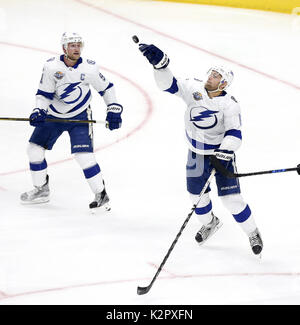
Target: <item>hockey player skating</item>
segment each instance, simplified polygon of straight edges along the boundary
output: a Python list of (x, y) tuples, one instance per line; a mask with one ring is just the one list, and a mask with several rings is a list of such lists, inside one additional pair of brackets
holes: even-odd
[(49, 177), (47, 173), (47, 163), (45, 157), (45, 150), (51, 150), (56, 141), (65, 130), (69, 133), (71, 145), (71, 152), (82, 169), (85, 177), (95, 197), (88, 207), (95, 208), (102, 206), (108, 208), (109, 197), (106, 192), (100, 169), (93, 152), (93, 137), (92, 124), (86, 123), (61, 123), (45, 122), (45, 118), (54, 118), (84, 120), (90, 120), (92, 114), (90, 105), (91, 97), (90, 84), (102, 97), (107, 107), (106, 126), (111, 130), (121, 127), (121, 114), (123, 109), (116, 98), (114, 85), (101, 74), (98, 66), (94, 61), (82, 58), (81, 53), (84, 43), (82, 37), (76, 33), (63, 33), (61, 40), (63, 54), (49, 59), (45, 64), (36, 97), (36, 107), (30, 115), (30, 124), (35, 128), (30, 138), (27, 150), (34, 189), (21, 195), (21, 202), (27, 204), (43, 203), (48, 202), (50, 197), (49, 182)]
[[(187, 189), (194, 204), (198, 202), (199, 195), (213, 168), (208, 156), (215, 155), (224, 166), (232, 172), (236, 172), (235, 151), (240, 147), (242, 139), (241, 128), (241, 114), (240, 107), (235, 98), (227, 93), (225, 89), (229, 87), (233, 80), (233, 72), (220, 66), (213, 67), (209, 69), (206, 82), (196, 79), (180, 79), (175, 77), (168, 67), (169, 59), (167, 55), (154, 45), (139, 44), (140, 50), (154, 68), (154, 76), (157, 84), (160, 89), (183, 99), (187, 107), (185, 114), (186, 139), (189, 147), (186, 171), (187, 175)], [(215, 177), (219, 195), (224, 205), (228, 209), (242, 229), (247, 235), (254, 255), (260, 255), (263, 247), (263, 243), (250, 208), (241, 195), (240, 185), (237, 178), (230, 179), (217, 172)], [(196, 207), (195, 212), (202, 226), (194, 238), (201, 245), (220, 228), (223, 223), (212, 213), (212, 203), (209, 196), (209, 187)]]

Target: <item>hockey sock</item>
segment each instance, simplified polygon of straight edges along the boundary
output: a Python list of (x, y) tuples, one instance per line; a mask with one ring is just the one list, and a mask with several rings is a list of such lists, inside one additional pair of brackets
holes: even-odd
[(46, 183), (47, 169), (47, 163), (45, 159), (41, 162), (30, 162), (30, 168), (33, 185), (38, 187), (42, 186)]
[(249, 234), (255, 230), (257, 228), (253, 217), (251, 213), (251, 211), (248, 205), (246, 205), (245, 209), (241, 211), (241, 212), (237, 214), (233, 214), (233, 216), (238, 223), (246, 234), (249, 236)]
[(104, 188), (104, 184), (102, 176), (100, 167), (96, 161), (95, 157), (93, 153), (76, 153), (75, 156), (76, 161), (77, 161), (83, 170), (84, 175), (91, 189), (95, 194), (98, 193), (102, 192)]
[(85, 177), (91, 189), (95, 194), (98, 193), (102, 192), (104, 188), (104, 185), (102, 177), (100, 168), (98, 164), (95, 165), (90, 167), (83, 170)]
[(47, 169), (47, 163), (45, 159), (45, 149), (38, 145), (31, 143), (30, 142), (27, 148), (27, 154), (29, 158), (31, 175), (33, 184), (35, 186), (42, 186), (46, 183)]
[(254, 231), (257, 227), (248, 204), (246, 204), (243, 200), (242, 196), (239, 194), (232, 194), (234, 195), (230, 195), (222, 197), (222, 201), (225, 206), (231, 213), (236, 221), (247, 235)]
[[(212, 221), (212, 214), (211, 212), (212, 208), (212, 204), (208, 193), (205, 193), (195, 209), (195, 213), (199, 221), (204, 225), (206, 225)], [(199, 198), (199, 196), (191, 194), (191, 199), (194, 205), (195, 204), (196, 204)]]

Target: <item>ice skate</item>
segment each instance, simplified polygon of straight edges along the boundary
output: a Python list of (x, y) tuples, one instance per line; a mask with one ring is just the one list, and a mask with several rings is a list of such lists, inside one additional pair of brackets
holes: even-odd
[(260, 257), (261, 257), (261, 252), (263, 248), (263, 242), (261, 238), (261, 236), (257, 228), (249, 235), (249, 239), (250, 245), (254, 254)]
[(195, 237), (195, 240), (199, 243), (197, 244), (201, 245), (209, 238), (222, 226), (222, 222), (212, 213), (212, 217), (213, 217), (212, 221), (208, 224), (201, 227), (201, 228), (197, 233)]
[(49, 180), (49, 176), (47, 175), (45, 184), (41, 186), (37, 186), (32, 190), (21, 194), (20, 199), (22, 204), (36, 204), (45, 203), (49, 201), (50, 199)]
[(89, 208), (90, 206), (90, 209), (100, 208), (100, 207), (105, 209), (106, 211), (110, 211), (111, 207), (110, 209), (109, 202), (109, 198), (106, 192), (105, 187), (102, 192), (98, 193), (95, 194), (95, 196), (94, 201), (90, 203)]

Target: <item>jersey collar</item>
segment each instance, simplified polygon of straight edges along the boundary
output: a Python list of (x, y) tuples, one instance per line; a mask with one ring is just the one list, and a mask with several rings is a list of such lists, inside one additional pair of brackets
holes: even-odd
[[(79, 65), (80, 64), (82, 63), (82, 58), (80, 57), (75, 65), (70, 68), (72, 68), (76, 69)], [(64, 55), (61, 55), (60, 58), (61, 61), (69, 68), (65, 63), (64, 60)]]
[(221, 94), (218, 96), (217, 97), (225, 96), (227, 93), (227, 92), (223, 90)]
[[(212, 98), (215, 98), (225, 96), (227, 95), (227, 93), (224, 89), (218, 96)], [(205, 89), (207, 93), (208, 96), (209, 93), (206, 88)]]

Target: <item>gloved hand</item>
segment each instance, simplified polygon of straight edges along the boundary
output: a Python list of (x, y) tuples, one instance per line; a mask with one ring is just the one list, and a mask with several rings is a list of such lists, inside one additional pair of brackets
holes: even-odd
[(156, 69), (163, 69), (167, 67), (169, 63), (169, 59), (167, 55), (158, 48), (152, 44), (151, 45), (143, 44), (139, 44), (139, 49), (148, 60), (154, 67)]
[(114, 103), (107, 106), (106, 126), (108, 128), (111, 130), (117, 129), (121, 127), (122, 122), (121, 115), (123, 111), (123, 109), (122, 105)]
[(47, 112), (43, 109), (35, 108), (32, 112), (29, 118), (30, 120), (30, 125), (35, 127), (38, 126), (42, 126), (45, 122), (46, 117), (47, 119)]
[(215, 149), (214, 151), (214, 155), (218, 160), (218, 161), (222, 163), (222, 165), (226, 168), (231, 160), (233, 160), (235, 156), (234, 151), (218, 149)]

